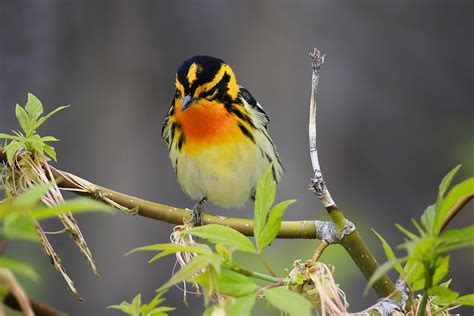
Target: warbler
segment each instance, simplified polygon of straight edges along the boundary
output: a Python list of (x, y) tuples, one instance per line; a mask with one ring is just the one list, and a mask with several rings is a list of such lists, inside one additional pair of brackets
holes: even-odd
[(238, 84), (235, 74), (231, 67), (221, 59), (208, 56), (194, 56), (184, 61), (178, 68), (175, 81), (176, 91), (162, 127), (162, 136), (168, 145), (169, 154), (177, 179), (185, 193), (191, 198), (198, 201), (193, 210), (193, 223), (198, 226), (202, 221), (202, 204), (208, 200), (225, 208), (243, 206), (247, 201), (254, 199), (256, 184), (268, 165), (272, 163), (272, 172), (275, 182), (280, 181), (283, 173), (282, 165), (276, 148), (267, 131), (269, 119), (263, 109), (248, 90)]

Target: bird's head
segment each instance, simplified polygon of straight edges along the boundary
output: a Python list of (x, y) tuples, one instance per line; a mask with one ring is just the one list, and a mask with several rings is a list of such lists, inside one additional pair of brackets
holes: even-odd
[(215, 101), (216, 104), (226, 104), (237, 98), (239, 89), (235, 75), (230, 66), (220, 59), (208, 56), (195, 56), (184, 61), (178, 69), (176, 76), (176, 89), (175, 102), (180, 105), (179, 109), (182, 112), (189, 108), (206, 100), (210, 102)]

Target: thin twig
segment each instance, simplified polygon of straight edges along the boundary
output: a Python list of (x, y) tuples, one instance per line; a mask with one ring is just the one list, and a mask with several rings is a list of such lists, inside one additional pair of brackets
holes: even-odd
[(260, 259), (266, 268), (269, 273), (274, 277), (278, 277), (276, 273), (273, 270), (270, 265), (262, 254), (260, 252), (259, 257)]
[[(379, 266), (377, 261), (355, 228), (346, 231), (348, 222), (334, 201), (328, 189), (322, 173), (319, 161), (316, 135), (317, 123), (317, 103), (318, 89), (320, 78), (320, 70), (324, 60), (325, 56), (316, 47), (310, 55), (312, 63), (312, 86), (310, 104), (309, 131), (309, 143), (310, 155), (314, 174), (311, 180), (310, 189), (318, 198), (334, 222), (337, 232), (343, 232), (343, 237), (336, 241), (324, 240), (329, 243), (339, 242), (345, 248), (366, 278), (369, 279)], [(380, 297), (386, 297), (395, 290), (395, 287), (386, 274), (375, 283), (373, 288)]]

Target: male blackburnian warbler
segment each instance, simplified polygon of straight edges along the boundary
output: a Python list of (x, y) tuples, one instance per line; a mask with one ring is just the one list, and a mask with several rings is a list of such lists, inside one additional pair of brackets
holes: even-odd
[(198, 225), (202, 224), (202, 204), (208, 200), (222, 207), (238, 207), (254, 197), (257, 181), (269, 164), (273, 162), (272, 171), (274, 180), (278, 182), (282, 178), (283, 170), (277, 150), (268, 133), (267, 128), (269, 121), (268, 117), (260, 105), (244, 87), (239, 86), (232, 68), (222, 60), (207, 56), (195, 56), (181, 63), (176, 75), (176, 91), (162, 128), (162, 136), (168, 145), (169, 155), (179, 183), (185, 192), (193, 199), (199, 201), (193, 209), (193, 224)]

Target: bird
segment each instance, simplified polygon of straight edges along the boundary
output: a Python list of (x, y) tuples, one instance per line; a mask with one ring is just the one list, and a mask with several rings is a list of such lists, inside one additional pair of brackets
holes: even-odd
[(192, 224), (196, 226), (202, 225), (202, 205), (207, 201), (224, 208), (241, 207), (247, 202), (255, 199), (256, 185), (261, 175), (271, 164), (273, 180), (277, 183), (282, 179), (283, 167), (275, 145), (268, 133), (269, 118), (261, 106), (247, 89), (239, 85), (234, 72), (230, 65), (216, 57), (198, 55), (185, 60), (177, 69), (175, 84), (176, 90), (162, 127), (162, 137), (168, 145), (168, 153), (178, 181), (184, 191), (189, 197), (197, 202), (193, 208)]

